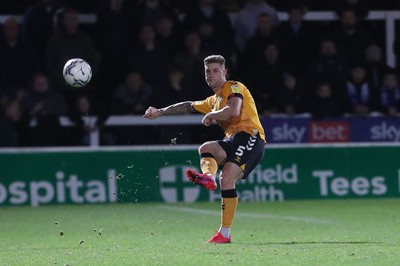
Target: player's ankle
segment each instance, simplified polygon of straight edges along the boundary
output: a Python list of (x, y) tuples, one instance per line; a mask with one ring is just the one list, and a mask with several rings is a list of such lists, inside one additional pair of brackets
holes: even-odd
[(221, 224), (221, 226), (218, 232), (219, 232), (226, 238), (228, 238), (230, 235), (230, 227), (223, 227)]
[(208, 172), (204, 173), (204, 174), (214, 179), (215, 181), (215, 175), (210, 172)]

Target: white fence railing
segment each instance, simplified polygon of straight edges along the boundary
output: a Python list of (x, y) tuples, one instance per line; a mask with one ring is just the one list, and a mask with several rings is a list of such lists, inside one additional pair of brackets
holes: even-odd
[[(150, 120), (143, 117), (139, 115), (132, 115), (112, 116), (108, 117), (103, 126), (142, 126), (183, 125), (201, 125), (201, 122), (203, 115), (197, 114), (191, 114), (193, 115), (163, 116), (156, 119), (158, 120)], [(100, 146), (100, 133), (99, 129), (95, 127), (98, 118), (95, 116), (83, 116), (82, 118), (87, 126), (89, 126), (94, 129), (89, 133), (89, 146), (93, 148)], [(75, 126), (74, 122), (67, 117), (61, 116), (59, 118), (60, 126), (65, 127)], [(30, 127), (34, 127), (37, 126), (37, 121), (35, 118), (30, 121)]]

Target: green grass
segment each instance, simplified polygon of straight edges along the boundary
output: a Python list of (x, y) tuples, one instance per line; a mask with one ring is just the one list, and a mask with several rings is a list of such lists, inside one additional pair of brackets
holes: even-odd
[(215, 245), (203, 244), (219, 226), (219, 205), (214, 203), (182, 204), (171, 205), (161, 204), (129, 204), (69, 206), (46, 206), (37, 208), (23, 207), (0, 207), (0, 265), (400, 265), (400, 200), (341, 200), (337, 201), (293, 201), (281, 203), (240, 203), (232, 231), (233, 243), (225, 245)]

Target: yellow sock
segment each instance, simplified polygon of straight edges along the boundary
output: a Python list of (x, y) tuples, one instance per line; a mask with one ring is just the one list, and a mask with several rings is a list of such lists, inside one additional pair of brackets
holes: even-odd
[(236, 194), (236, 190), (234, 189), (230, 189), (232, 190), (226, 190), (222, 191), (222, 200), (221, 221), (221, 225), (224, 227), (231, 227), (234, 217), (238, 203), (238, 198)]
[(209, 173), (213, 175), (215, 177), (218, 170), (218, 166), (216, 161), (212, 154), (204, 154), (206, 153), (202, 154), (201, 153), (200, 166), (202, 173)]

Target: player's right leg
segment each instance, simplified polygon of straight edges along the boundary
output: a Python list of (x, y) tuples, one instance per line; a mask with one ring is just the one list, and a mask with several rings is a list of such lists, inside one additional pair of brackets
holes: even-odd
[(218, 143), (214, 141), (210, 141), (203, 144), (199, 147), (198, 151), (200, 155), (200, 166), (202, 173), (200, 173), (193, 169), (187, 169), (186, 174), (189, 180), (194, 183), (201, 185), (207, 189), (212, 191), (216, 190), (217, 186), (215, 179), (218, 169), (218, 165), (223, 163), (226, 157), (226, 153)]
[(217, 184), (215, 180), (215, 176), (211, 174), (206, 174), (200, 173), (193, 169), (187, 169), (186, 172), (186, 174), (189, 180), (194, 183), (202, 186), (209, 190), (213, 191), (217, 189)]

